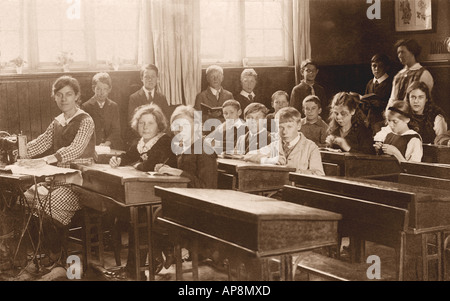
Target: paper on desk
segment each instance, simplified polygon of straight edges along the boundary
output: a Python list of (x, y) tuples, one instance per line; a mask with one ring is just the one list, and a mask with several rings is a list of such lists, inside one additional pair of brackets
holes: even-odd
[(10, 170), (14, 174), (30, 175), (38, 177), (49, 176), (55, 176), (55, 180), (60, 181), (82, 185), (82, 180), (81, 171), (75, 169), (65, 168), (55, 166), (51, 165), (46, 165), (42, 167), (37, 168), (33, 168), (15, 165), (9, 165), (4, 168)]

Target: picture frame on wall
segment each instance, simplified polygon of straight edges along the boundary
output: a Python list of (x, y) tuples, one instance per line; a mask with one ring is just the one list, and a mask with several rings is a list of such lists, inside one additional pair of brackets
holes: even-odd
[(395, 32), (415, 32), (419, 31), (424, 32), (433, 30), (433, 18), (436, 16), (433, 16), (433, 5), (432, 0), (395, 0)]

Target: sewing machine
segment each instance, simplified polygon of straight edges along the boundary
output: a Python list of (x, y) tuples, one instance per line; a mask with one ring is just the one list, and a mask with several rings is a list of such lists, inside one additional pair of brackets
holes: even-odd
[(11, 135), (7, 132), (3, 131), (0, 131), (0, 165), (7, 165), (12, 164), (17, 161), (18, 158), (26, 158), (27, 148), (26, 146), (27, 142), (27, 137), (24, 135)]

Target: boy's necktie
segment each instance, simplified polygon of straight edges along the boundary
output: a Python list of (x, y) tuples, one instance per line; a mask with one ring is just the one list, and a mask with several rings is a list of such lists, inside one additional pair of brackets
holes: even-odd
[(248, 97), (251, 103), (252, 101), (253, 103), (253, 97), (250, 93), (248, 96)]
[(315, 91), (312, 84), (311, 86), (310, 84), (311, 94), (311, 95), (315, 95)]

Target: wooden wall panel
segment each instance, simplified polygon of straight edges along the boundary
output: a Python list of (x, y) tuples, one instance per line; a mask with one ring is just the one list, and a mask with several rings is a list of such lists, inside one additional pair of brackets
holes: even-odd
[(10, 133), (19, 133), (20, 124), (17, 122), (19, 119), (19, 112), (17, 94), (17, 82), (11, 82), (6, 85), (6, 89), (7, 91), (6, 95), (7, 99), (8, 115), (8, 128), (10, 129)]
[(8, 122), (8, 117), (7, 104), (6, 89), (6, 85), (1, 82), (0, 83), (0, 131), (9, 131)]
[(29, 102), (30, 120), (30, 124), (31, 128), (29, 133), (23, 131), (24, 135), (26, 133), (28, 137), (27, 138), (31, 140), (36, 138), (42, 133), (41, 124), (40, 104), (39, 101), (39, 83), (36, 81), (30, 81), (28, 84), (29, 92), (28, 97), (29, 95)]
[(31, 126), (30, 109), (28, 93), (29, 93), (28, 82), (17, 82), (17, 105), (19, 116), (19, 131), (23, 133), (31, 133)]

